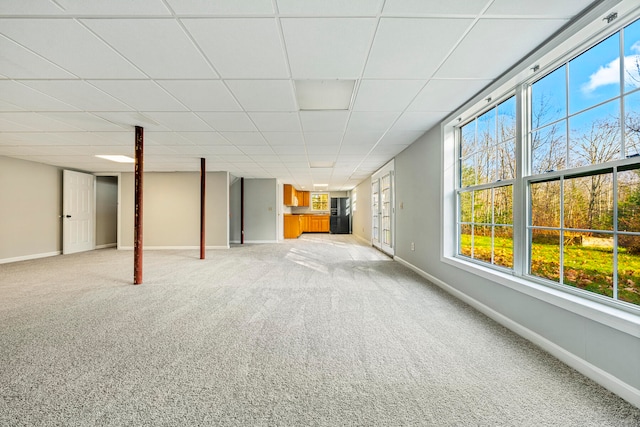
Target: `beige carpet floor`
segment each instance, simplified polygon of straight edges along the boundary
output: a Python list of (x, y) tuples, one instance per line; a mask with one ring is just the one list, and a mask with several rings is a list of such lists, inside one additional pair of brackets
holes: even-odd
[(377, 251), (345, 235), (304, 235), (299, 239), (277, 244), (236, 246), (228, 250), (208, 250), (206, 260), (198, 260), (198, 251), (145, 251), (143, 286), (132, 286), (133, 252), (106, 250), (0, 265), (0, 426), (468, 426), (640, 426), (639, 410)]

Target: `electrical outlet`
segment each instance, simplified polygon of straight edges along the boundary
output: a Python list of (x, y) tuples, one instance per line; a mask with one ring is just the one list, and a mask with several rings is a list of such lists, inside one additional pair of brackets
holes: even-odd
[(411, 242), (411, 251), (415, 251), (415, 243), (413, 242)]

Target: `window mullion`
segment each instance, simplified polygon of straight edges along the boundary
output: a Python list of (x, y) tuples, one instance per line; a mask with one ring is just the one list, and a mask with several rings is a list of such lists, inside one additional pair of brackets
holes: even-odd
[(513, 207), (513, 266), (515, 274), (521, 276), (527, 271), (526, 265), (528, 261), (527, 252), (528, 245), (526, 237), (526, 228), (528, 221), (527, 208), (527, 200), (525, 184), (523, 177), (528, 164), (527, 133), (529, 128), (526, 89), (526, 85), (520, 85), (516, 90), (516, 133), (515, 137), (516, 161), (516, 173), (512, 199)]

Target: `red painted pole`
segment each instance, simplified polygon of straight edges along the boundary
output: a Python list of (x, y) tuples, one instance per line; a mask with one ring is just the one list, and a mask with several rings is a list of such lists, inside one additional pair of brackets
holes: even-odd
[(206, 185), (206, 163), (205, 158), (201, 158), (201, 181), (200, 179), (201, 187), (201, 199), (200, 222), (200, 259), (205, 259), (205, 246), (206, 242), (205, 235), (205, 211), (206, 191), (205, 193)]
[(143, 270), (142, 266), (143, 262), (143, 171), (144, 167), (143, 156), (144, 147), (143, 140), (143, 127), (135, 126), (135, 159), (134, 182), (135, 191), (134, 212), (134, 285), (142, 284)]
[(244, 244), (244, 233), (245, 229), (244, 228), (244, 177), (240, 177), (241, 187), (241, 244)]

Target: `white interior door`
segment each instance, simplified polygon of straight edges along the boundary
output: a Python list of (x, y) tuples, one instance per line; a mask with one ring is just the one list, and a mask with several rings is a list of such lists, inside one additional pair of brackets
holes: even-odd
[(394, 194), (395, 190), (394, 175), (394, 160), (392, 160), (372, 175), (372, 245), (392, 256), (394, 255), (394, 227), (395, 221)]
[(95, 178), (93, 175), (71, 171), (63, 170), (63, 254), (67, 254), (91, 250), (95, 249)]
[(376, 247), (380, 248), (380, 203), (379, 204), (380, 196), (380, 184), (379, 179), (372, 180), (372, 194), (371, 198), (372, 202), (372, 245)]

